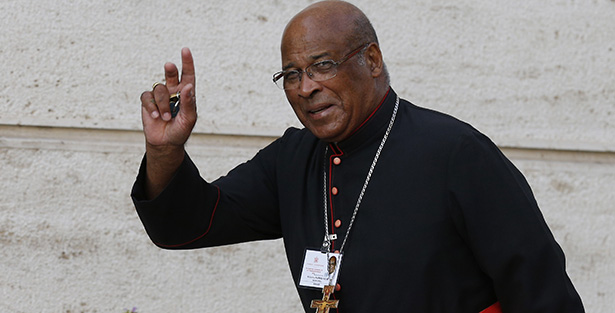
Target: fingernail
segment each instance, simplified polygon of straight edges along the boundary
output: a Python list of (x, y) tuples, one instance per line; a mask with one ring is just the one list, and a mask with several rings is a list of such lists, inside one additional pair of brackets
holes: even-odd
[(157, 119), (159, 116), (159, 112), (157, 111), (153, 111), (151, 114), (152, 118)]
[(167, 112), (163, 114), (163, 120), (167, 121), (171, 120), (172, 116), (170, 113)]

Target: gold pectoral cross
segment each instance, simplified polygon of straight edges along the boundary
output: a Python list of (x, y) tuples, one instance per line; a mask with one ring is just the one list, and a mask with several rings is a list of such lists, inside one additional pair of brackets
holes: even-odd
[(329, 313), (329, 309), (332, 308), (337, 308), (339, 300), (329, 300), (330, 296), (333, 292), (335, 286), (324, 286), (323, 289), (323, 296), (322, 300), (313, 300), (312, 299), (310, 308), (317, 308), (316, 313)]

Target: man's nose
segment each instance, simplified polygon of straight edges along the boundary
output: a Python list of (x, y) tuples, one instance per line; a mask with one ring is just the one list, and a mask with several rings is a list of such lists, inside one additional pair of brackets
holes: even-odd
[(301, 77), (300, 84), (298, 89), (299, 95), (300, 96), (304, 98), (308, 98), (312, 96), (315, 92), (322, 90), (322, 86), (320, 83), (313, 80), (312, 79), (308, 73), (309, 72), (304, 72)]

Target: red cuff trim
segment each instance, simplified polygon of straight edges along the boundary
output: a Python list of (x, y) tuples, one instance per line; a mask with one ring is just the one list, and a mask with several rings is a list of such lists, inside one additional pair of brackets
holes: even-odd
[(502, 313), (501, 306), (499, 302), (497, 302), (495, 303), (484, 310), (479, 313)]
[(158, 243), (154, 243), (158, 246), (165, 248), (175, 248), (190, 244), (202, 238), (208, 233), (211, 228), (216, 210), (220, 200), (220, 187), (216, 186), (218, 194), (216, 203), (212, 212), (210, 219), (209, 225), (207, 229), (204, 233), (197, 237), (191, 240), (181, 244), (167, 245)]

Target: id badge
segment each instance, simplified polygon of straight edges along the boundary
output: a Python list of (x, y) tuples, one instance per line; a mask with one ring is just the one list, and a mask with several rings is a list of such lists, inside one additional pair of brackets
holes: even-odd
[(324, 253), (319, 250), (315, 250), (307, 249), (305, 255), (299, 285), (301, 287), (322, 289), (325, 286), (335, 286), (341, 265), (342, 258), (342, 254), (329, 252), (328, 253)]

